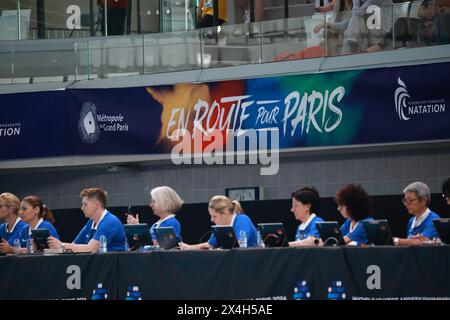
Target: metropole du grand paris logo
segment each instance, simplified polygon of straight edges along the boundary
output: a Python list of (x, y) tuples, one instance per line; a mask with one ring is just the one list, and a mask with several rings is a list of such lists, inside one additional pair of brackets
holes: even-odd
[(398, 86), (396, 90), (394, 95), (395, 105), (395, 109), (398, 116), (401, 121), (406, 121), (413, 117), (420, 115), (421, 116), (425, 116), (437, 113), (444, 113), (446, 108), (446, 103), (445, 98), (434, 97), (423, 100), (416, 100), (412, 98), (409, 93), (406, 85), (404, 81), (398, 76), (397, 82)]
[(97, 108), (94, 103), (90, 102), (84, 102), (81, 109), (80, 116), (78, 126), (80, 136), (83, 142), (88, 143), (95, 143), (99, 139), (100, 133), (100, 129), (97, 120)]

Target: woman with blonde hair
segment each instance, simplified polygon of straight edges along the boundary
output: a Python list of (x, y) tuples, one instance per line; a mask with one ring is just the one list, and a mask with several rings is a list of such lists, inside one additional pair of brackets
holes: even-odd
[(18, 197), (11, 193), (2, 193), (0, 196), (0, 220), (5, 220), (5, 223), (0, 225), (0, 253), (14, 253), (14, 241), (20, 237), (20, 232), (26, 225), (18, 216), (19, 212), (20, 204)]
[[(211, 222), (216, 225), (225, 225), (232, 226), (234, 231), (235, 235), (239, 235), (241, 231), (245, 231), (247, 236), (247, 244), (249, 248), (257, 245), (257, 230), (249, 217), (243, 213), (237, 214), (235, 210), (235, 205), (227, 196), (217, 195), (212, 197), (208, 205), (208, 210), (211, 218)], [(191, 249), (195, 250), (200, 249), (209, 249), (216, 248), (218, 245), (217, 240), (213, 233), (208, 241), (200, 244), (190, 245), (184, 243), (180, 243), (181, 249)]]

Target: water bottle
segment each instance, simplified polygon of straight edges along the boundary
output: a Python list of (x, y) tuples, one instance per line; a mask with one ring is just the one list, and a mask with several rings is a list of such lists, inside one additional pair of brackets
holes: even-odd
[(247, 235), (245, 231), (246, 230), (241, 230), (239, 234), (239, 246), (242, 248), (246, 248), (247, 246)]
[(20, 238), (19, 240), (18, 238), (14, 240), (14, 252), (15, 254), (19, 254), (20, 253), (21, 243)]
[(29, 254), (33, 254), (34, 252), (34, 248), (32, 239), (31, 238), (27, 240), (27, 253)]
[(102, 253), (107, 253), (107, 240), (105, 235), (101, 235), (99, 239), (99, 253), (104, 254)]
[(263, 248), (264, 248), (264, 240), (263, 242), (262, 237), (260, 232), (258, 229), (257, 234), (257, 246)]

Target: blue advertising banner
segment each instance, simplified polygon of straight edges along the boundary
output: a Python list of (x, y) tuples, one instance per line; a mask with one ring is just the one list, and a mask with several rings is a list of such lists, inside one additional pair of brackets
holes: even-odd
[[(179, 141), (172, 139), (179, 128), (191, 133), (190, 137), (206, 136), (214, 131), (224, 133), (223, 145), (227, 144), (226, 131), (239, 135), (253, 129), (259, 133), (278, 128), (280, 149), (291, 148), (419, 141), (450, 139), (450, 112), (446, 106), (450, 101), (450, 93), (447, 89), (450, 81), (450, 63), (423, 65), (286, 76), (215, 82), (129, 88), (97, 89), (85, 89), (0, 95), (0, 160), (73, 155), (108, 155), (169, 153)], [(204, 140), (201, 145), (202, 151), (209, 146)]]

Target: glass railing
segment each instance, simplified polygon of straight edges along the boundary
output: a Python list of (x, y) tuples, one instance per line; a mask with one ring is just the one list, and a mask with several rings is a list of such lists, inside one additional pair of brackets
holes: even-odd
[(227, 24), (217, 27), (165, 33), (52, 41), (2, 42), (0, 46), (0, 83), (31, 83), (47, 81), (69, 81), (149, 74), (154, 73), (212, 68), (336, 56), (450, 43), (449, 23), (435, 24), (432, 32), (424, 28), (422, 14), (419, 10), (421, 1), (411, 3), (402, 3), (391, 6), (377, 7), (372, 10), (332, 11), (300, 17), (231, 25)]

